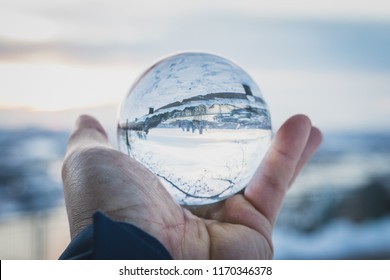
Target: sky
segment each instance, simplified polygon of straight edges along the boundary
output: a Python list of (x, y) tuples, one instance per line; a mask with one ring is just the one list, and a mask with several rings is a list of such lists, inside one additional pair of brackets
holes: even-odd
[(158, 1), (144, 0), (79, 1), (73, 0), (0, 0), (0, 127), (16, 127), (33, 125), (57, 128), (69, 127), (78, 113), (91, 112), (113, 129), (116, 125), (116, 110), (138, 76), (157, 60), (174, 53), (186, 51), (201, 51), (214, 53), (230, 59), (246, 70), (259, 85), (269, 106), (275, 129), (290, 115), (301, 113), (309, 115), (315, 125), (325, 130), (390, 130), (390, 4), (383, 0), (361, 1), (355, 0), (329, 1), (270, 1), (248, 0), (235, 1), (177, 0)]

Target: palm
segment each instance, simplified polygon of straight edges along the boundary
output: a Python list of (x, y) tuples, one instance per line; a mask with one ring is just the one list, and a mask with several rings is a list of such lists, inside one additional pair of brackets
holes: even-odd
[[(89, 117), (82, 117), (79, 123), (79, 127), (71, 137), (63, 170), (64, 189), (72, 237), (91, 222), (91, 216), (98, 208), (115, 220), (132, 223), (158, 239), (168, 250), (175, 259), (270, 259), (273, 253), (271, 236), (273, 226), (285, 192), (303, 165), (310, 157), (322, 139), (319, 132), (303, 119), (292, 121), (277, 135), (272, 148), (243, 194), (236, 195), (218, 204), (187, 210), (175, 203), (156, 177), (150, 171), (127, 156), (107, 146), (105, 133), (97, 122)], [(289, 130), (296, 130), (297, 126), (301, 129), (293, 136)], [(288, 146), (284, 145), (285, 140), (289, 140)]]
[[(208, 246), (204, 246), (203, 251), (200, 251), (202, 258), (219, 259), (267, 259), (272, 258), (273, 250), (271, 236), (272, 226), (270, 222), (262, 215), (247, 201), (243, 195), (237, 195), (230, 198), (218, 206), (209, 209), (207, 215), (208, 219), (201, 220), (201, 226), (207, 228), (207, 235), (209, 242)], [(190, 220), (188, 224), (194, 223), (200, 228), (196, 221), (200, 218), (194, 217), (195, 222)], [(195, 236), (193, 240), (197, 241)]]

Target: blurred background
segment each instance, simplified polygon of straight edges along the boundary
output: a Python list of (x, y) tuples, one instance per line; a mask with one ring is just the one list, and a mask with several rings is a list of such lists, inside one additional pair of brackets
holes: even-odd
[(204, 51), (219, 54), (235, 62), (246, 70), (259, 85), (270, 108), (274, 131), (290, 116), (297, 113), (307, 114), (324, 133), (324, 144), (295, 183), (287, 197), (274, 233), (275, 259), (390, 259), (390, 4), (384, 0), (271, 1), (249, 0), (234, 1), (138, 0), (76, 0), (0, 0), (0, 259), (57, 259), (70, 240), (61, 184), (61, 165), (68, 136), (78, 115), (82, 113), (92, 114), (100, 120), (109, 134), (112, 144), (116, 146), (116, 112), (122, 99), (138, 76), (155, 61), (170, 54), (185, 51)]

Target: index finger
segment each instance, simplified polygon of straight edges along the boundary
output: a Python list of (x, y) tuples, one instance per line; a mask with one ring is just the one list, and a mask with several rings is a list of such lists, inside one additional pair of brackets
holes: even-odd
[(286, 192), (290, 182), (293, 178), (298, 165), (302, 164), (301, 158), (304, 152), (309, 140), (312, 127), (310, 119), (303, 115), (297, 115), (292, 117), (283, 124), (277, 133), (273, 141), (269, 150), (248, 186), (245, 190), (245, 196), (249, 202), (273, 224), (274, 224)]

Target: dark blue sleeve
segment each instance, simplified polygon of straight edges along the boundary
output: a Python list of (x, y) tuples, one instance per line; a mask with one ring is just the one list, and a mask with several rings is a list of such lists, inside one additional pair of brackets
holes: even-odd
[(162, 260), (172, 259), (169, 253), (161, 243), (157, 239), (131, 224), (113, 221), (101, 212), (96, 212), (93, 217), (93, 224), (88, 226), (79, 233), (70, 243), (60, 257), (59, 260), (72, 259), (121, 260), (151, 260), (164, 259)]

